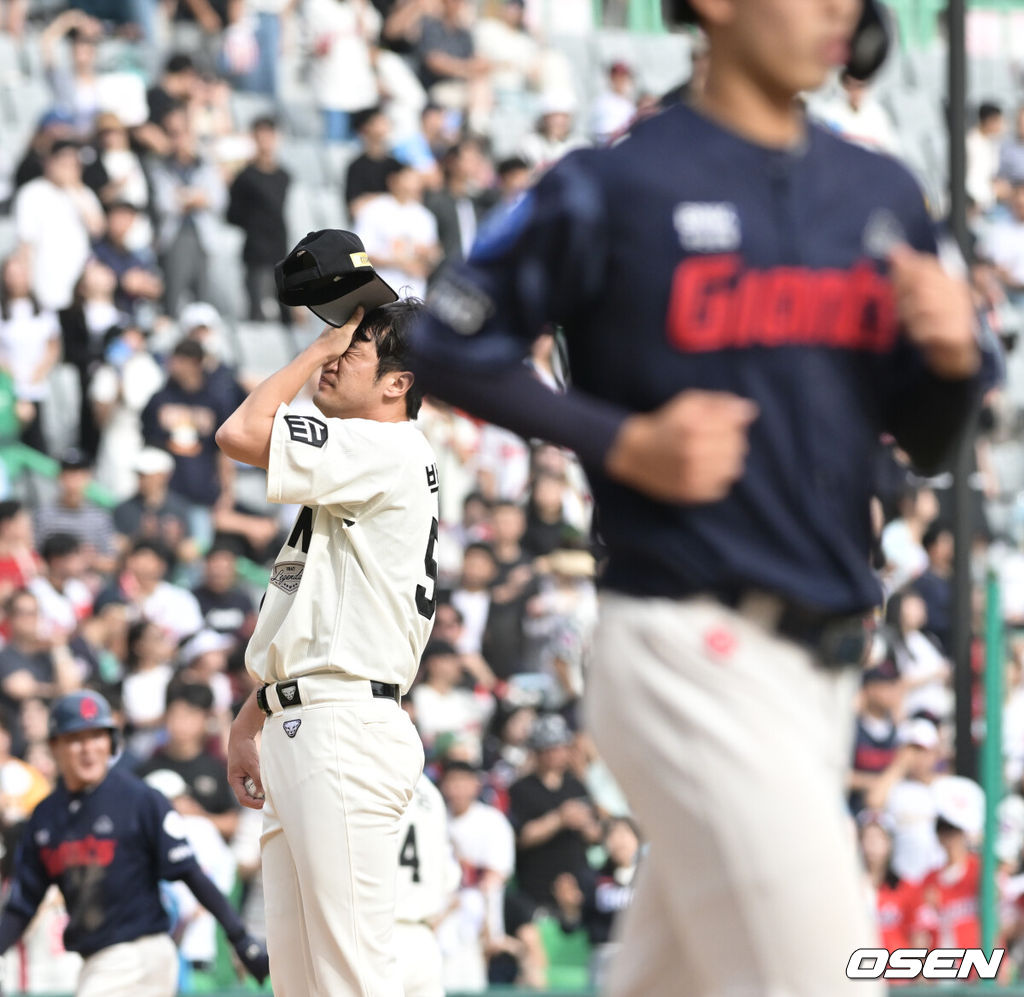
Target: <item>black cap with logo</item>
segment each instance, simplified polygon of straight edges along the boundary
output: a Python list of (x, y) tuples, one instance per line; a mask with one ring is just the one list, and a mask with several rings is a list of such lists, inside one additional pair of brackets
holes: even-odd
[(359, 305), (368, 311), (398, 300), (398, 295), (375, 271), (358, 236), (348, 231), (327, 229), (307, 234), (274, 269), (279, 299), (284, 304), (292, 306), (306, 306), (322, 320), (335, 327), (344, 325)]

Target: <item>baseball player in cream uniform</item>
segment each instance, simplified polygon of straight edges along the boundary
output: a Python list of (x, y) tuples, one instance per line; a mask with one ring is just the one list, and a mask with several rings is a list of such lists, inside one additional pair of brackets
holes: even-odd
[(417, 783), (412, 800), (404, 815), (399, 832), (399, 862), (396, 909), (395, 944), (401, 968), (405, 997), (444, 997), (442, 954), (435, 931), (436, 926), (454, 906), (461, 877), (461, 869), (455, 857), (449, 833), (446, 805), (441, 793), (424, 774)]
[[(420, 306), (405, 300), (364, 313), (361, 307), (341, 328), (330, 327), (292, 362), (256, 388), (217, 433), (218, 444), (231, 457), (266, 469), (270, 501), (303, 505), (275, 563), (246, 659), (248, 671), (263, 684), (243, 707), (231, 731), (228, 776), (241, 803), (265, 813), (261, 844), (272, 983), (276, 997), (402, 997), (403, 987), (393, 944), (399, 825), (423, 768), (423, 746), (399, 699), (412, 683), (431, 625), (435, 604), (438, 485), (433, 451), (413, 422), (420, 400), (404, 362), (405, 333)], [(322, 371), (314, 402), (325, 418), (294, 414), (288, 404), (317, 369)]]

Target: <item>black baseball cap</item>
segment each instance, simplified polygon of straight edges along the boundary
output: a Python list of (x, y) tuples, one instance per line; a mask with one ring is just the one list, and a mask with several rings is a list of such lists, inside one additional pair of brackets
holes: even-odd
[(322, 320), (335, 327), (343, 326), (360, 305), (368, 312), (398, 300), (398, 295), (374, 270), (361, 240), (354, 233), (342, 230), (329, 229), (308, 233), (275, 268), (278, 297), (284, 305), (307, 307)]

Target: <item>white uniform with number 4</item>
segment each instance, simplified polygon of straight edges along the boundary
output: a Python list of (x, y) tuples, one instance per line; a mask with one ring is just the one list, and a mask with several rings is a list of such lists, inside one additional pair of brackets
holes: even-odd
[(455, 857), (449, 834), (447, 810), (443, 797), (427, 776), (423, 775), (418, 782), (411, 802), (404, 815), (399, 832), (399, 861), (396, 912), (395, 942), (402, 973), (405, 997), (443, 997), (442, 954), (433, 925), (449, 910), (461, 880), (461, 869)]
[(415, 424), (293, 415), (283, 404), (274, 419), (268, 470), (268, 500), (304, 505), (278, 557), (245, 659), (251, 675), (265, 684), (296, 680), (280, 692), (271, 684), (266, 695), (273, 714), (264, 725), (260, 767), (266, 798), (261, 841), (271, 975), (276, 997), (402, 997), (402, 984), (392, 943), (399, 822), (423, 768), (423, 748), (408, 716), (393, 700), (371, 696), (370, 681), (394, 684), (408, 691), (431, 628), (435, 599), (438, 480), (433, 451)]

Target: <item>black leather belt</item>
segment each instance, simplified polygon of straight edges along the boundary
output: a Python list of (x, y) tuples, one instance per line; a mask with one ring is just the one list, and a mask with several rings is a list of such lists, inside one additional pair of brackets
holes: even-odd
[[(274, 684), (278, 700), (284, 708), (302, 705), (298, 680), (290, 680)], [(392, 699), (400, 705), (401, 699), (400, 687), (396, 684), (391, 684), (370, 680), (371, 697)], [(257, 705), (266, 715), (271, 716), (274, 712), (268, 702), (267, 690), (271, 685), (264, 685), (257, 690), (256, 697)]]
[(866, 614), (843, 615), (803, 606), (773, 594), (749, 590), (725, 596), (714, 594), (714, 598), (745, 616), (765, 624), (772, 631), (809, 649), (824, 667), (837, 668), (863, 664), (874, 632), (870, 617)]

